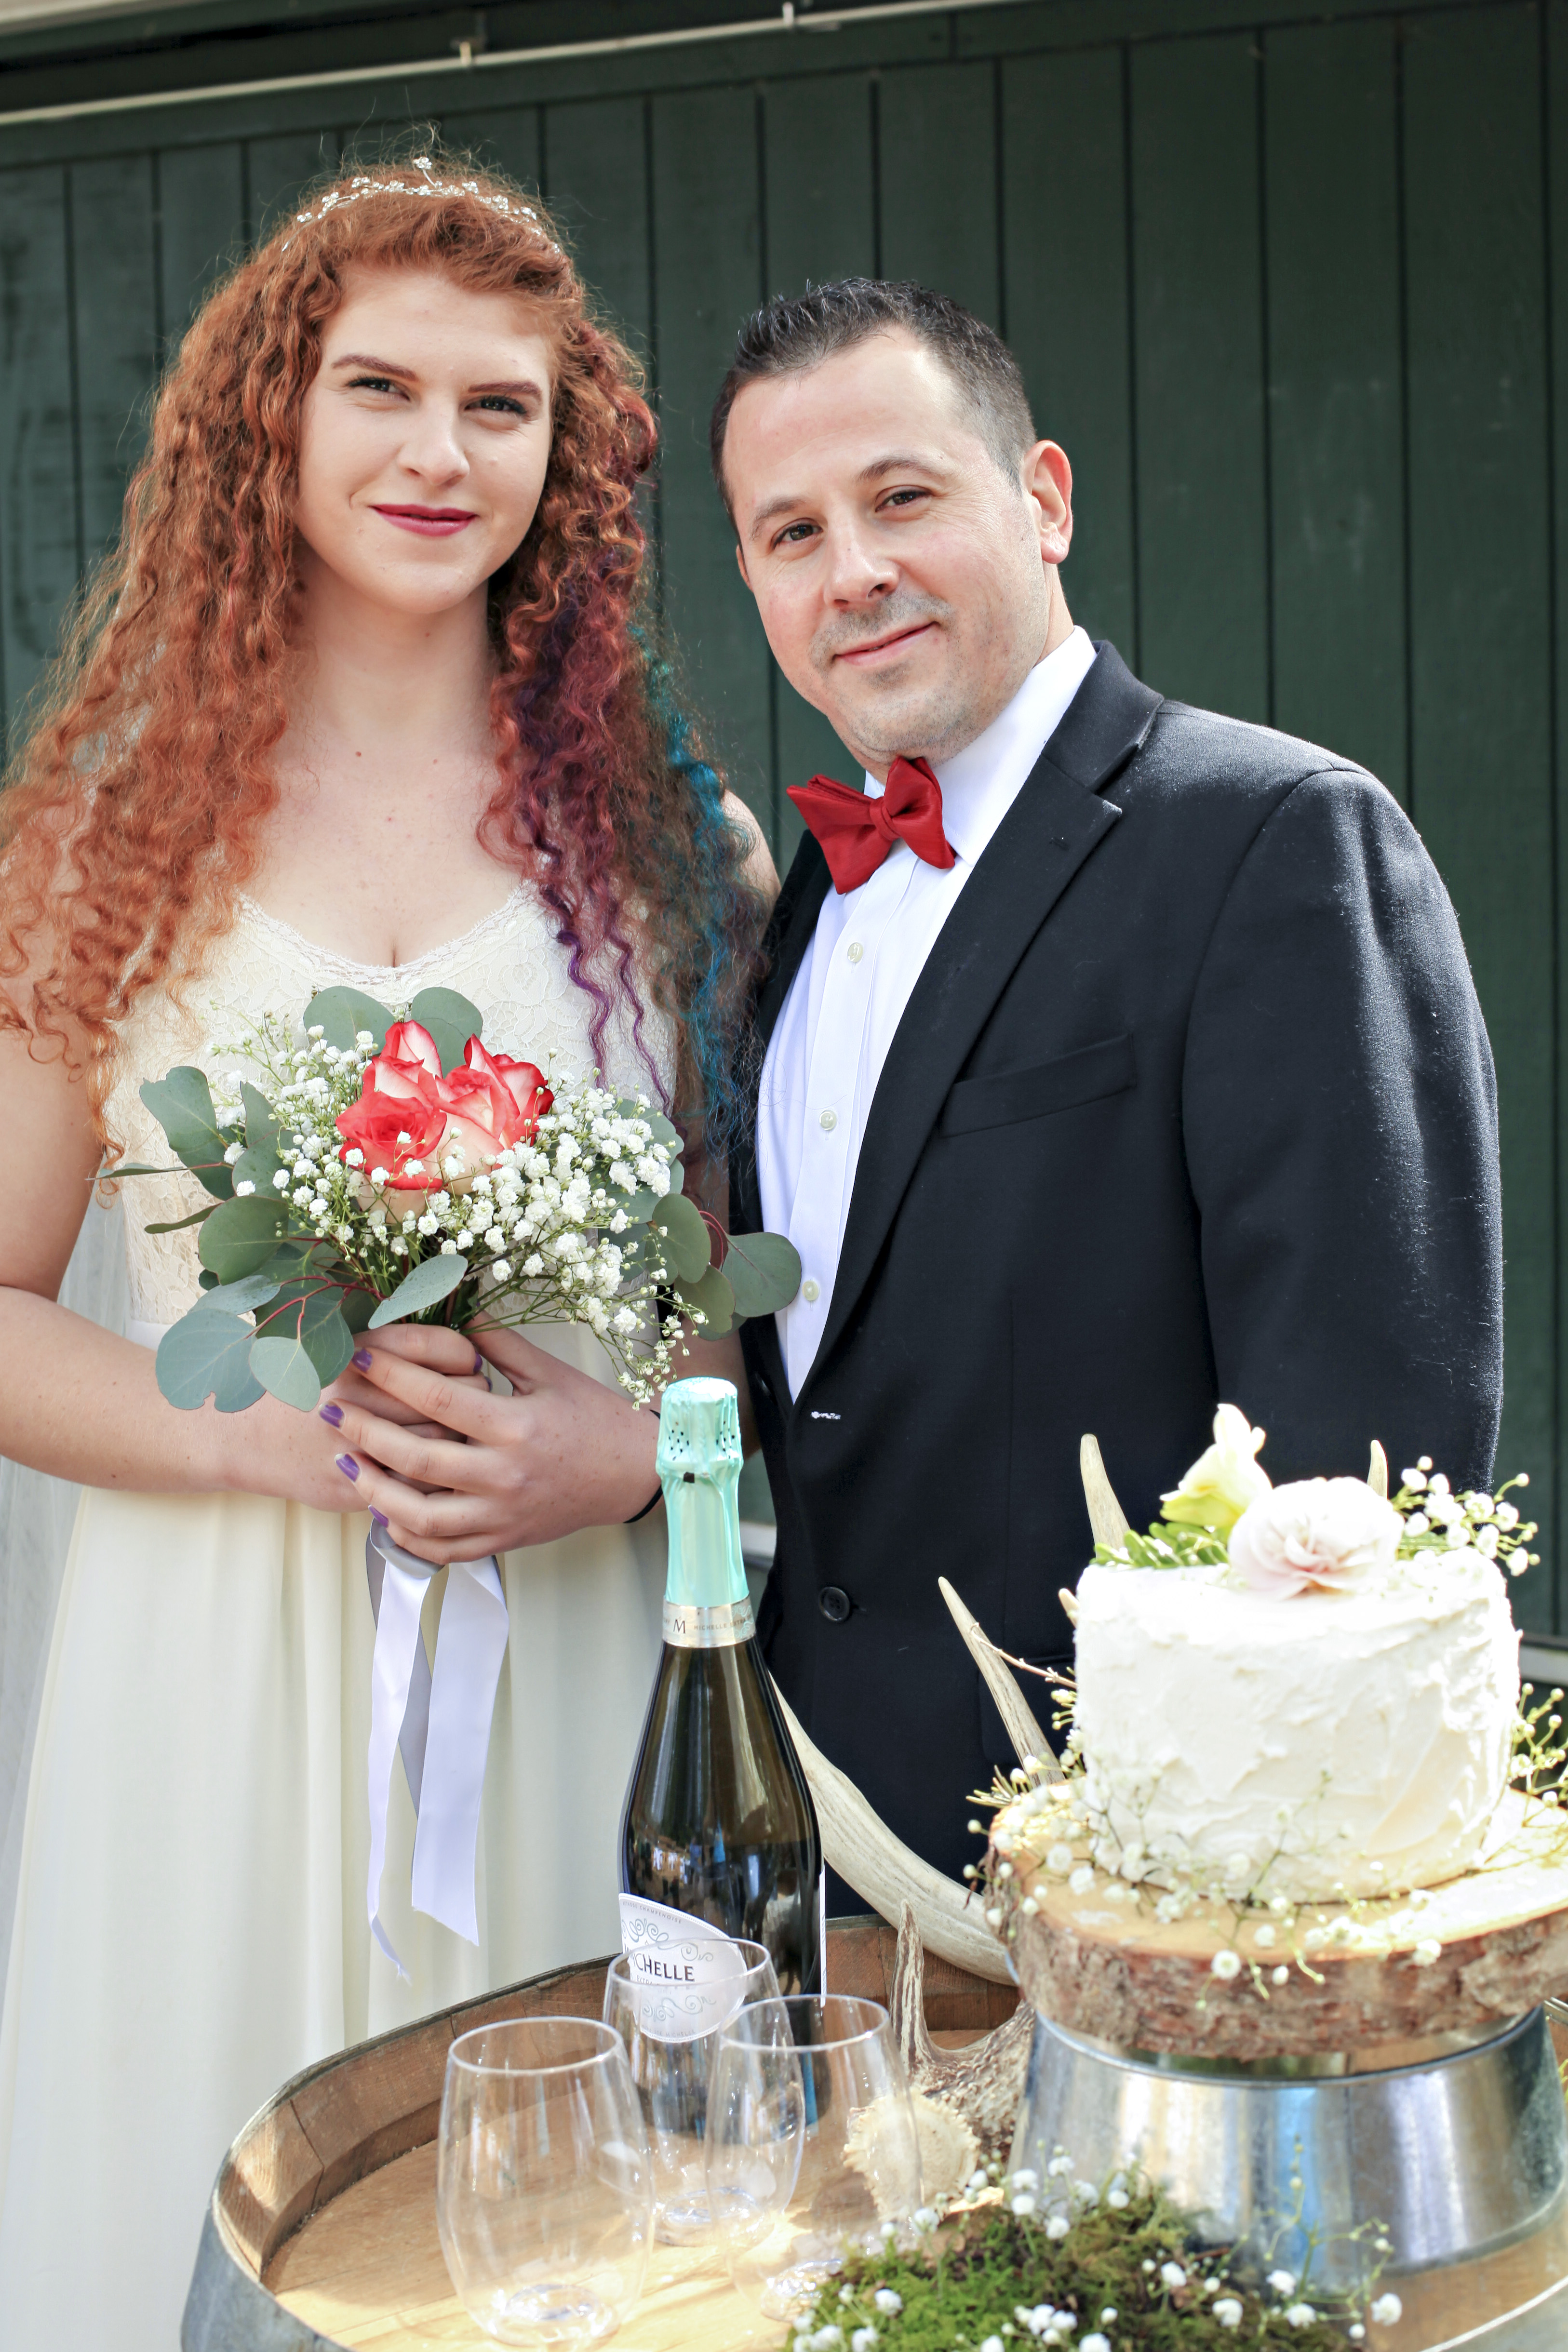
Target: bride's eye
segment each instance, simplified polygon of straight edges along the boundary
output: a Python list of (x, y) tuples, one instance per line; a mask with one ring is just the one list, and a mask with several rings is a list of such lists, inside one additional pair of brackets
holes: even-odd
[(481, 395), (474, 404), (480, 409), (493, 413), (510, 414), (525, 420), (530, 413), (526, 405), (516, 398), (500, 394)]
[(351, 380), (348, 389), (365, 389), (376, 392), (397, 392), (400, 388), (392, 379), (383, 376), (363, 375)]

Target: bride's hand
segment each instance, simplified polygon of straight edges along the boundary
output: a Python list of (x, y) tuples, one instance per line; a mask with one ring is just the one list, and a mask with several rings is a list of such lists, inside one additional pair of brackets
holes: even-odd
[(365, 1337), (353, 1361), (374, 1408), (344, 1402), (338, 1424), (356, 1500), (389, 1523), (392, 1538), (417, 1557), (440, 1562), (546, 1542), (586, 1527), (616, 1524), (638, 1513), (657, 1492), (658, 1415), (544, 1352), (515, 1331), (492, 1330), (477, 1335), (483, 1352), (513, 1384), (510, 1397), (494, 1396), (471, 1378), (475, 1341), (438, 1326), (401, 1325)]
[[(333, 1413), (367, 1405), (386, 1421), (399, 1425), (410, 1438), (450, 1438), (448, 1429), (421, 1417), (412, 1406), (382, 1392), (352, 1366), (325, 1390), (319, 1415), (307, 1414), (268, 1395), (241, 1414), (222, 1416), (216, 1425), (223, 1460), (216, 1484), (241, 1491), (297, 1502), (327, 1511), (348, 1513), (367, 1507), (337, 1464), (343, 1451)], [(453, 1368), (452, 1387), (489, 1394), (484, 1359), (466, 1341), (458, 1351), (462, 1362)]]

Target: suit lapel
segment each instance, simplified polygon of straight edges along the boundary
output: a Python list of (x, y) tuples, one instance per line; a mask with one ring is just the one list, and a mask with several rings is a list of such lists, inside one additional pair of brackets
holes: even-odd
[[(1144, 740), (1162, 698), (1132, 677), (1110, 646), (1104, 645), (1062, 722), (961, 892), (910, 996), (877, 1086), (860, 1152), (829, 1314), (805, 1388), (826, 1364), (865, 1286), (948, 1093), (1017, 964), (1068, 883), (1122, 812), (1098, 793)], [(826, 890), (818, 890), (812, 904), (812, 927)]]

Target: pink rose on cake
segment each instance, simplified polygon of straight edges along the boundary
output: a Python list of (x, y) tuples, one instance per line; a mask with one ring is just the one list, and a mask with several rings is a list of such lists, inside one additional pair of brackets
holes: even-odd
[(1229, 1560), (1254, 1591), (1287, 1598), (1311, 1586), (1334, 1590), (1358, 1584), (1386, 1570), (1394, 1561), (1403, 1529), (1400, 1515), (1390, 1503), (1360, 1479), (1342, 1476), (1296, 1481), (1270, 1490), (1250, 1502), (1229, 1531)]

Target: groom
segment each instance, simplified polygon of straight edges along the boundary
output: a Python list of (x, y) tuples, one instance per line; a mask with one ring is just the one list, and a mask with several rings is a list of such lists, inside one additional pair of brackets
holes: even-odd
[(778, 1517), (778, 1556), (761, 1624), (773, 1674), (809, 1731), (901, 1837), (952, 1875), (975, 1853), (963, 1801), (1012, 1750), (937, 1591), (946, 1573), (997, 1644), (1035, 1663), (1068, 1660), (1071, 1633), (1058, 1596), (1091, 1554), (1078, 1442), (1092, 1431), (1134, 1527), (1205, 1446), (1222, 1398), (1267, 1428), (1272, 1478), (1364, 1472), (1374, 1436), (1396, 1468), (1426, 1452), (1461, 1486), (1489, 1473), (1500, 1391), (1500, 1211), (1491, 1058), (1451, 906), (1415, 831), (1366, 772), (1313, 746), (1163, 699), (1072, 624), (1058, 575), (1073, 529), (1068, 458), (1036, 435), (1016, 365), (994, 334), (954, 303), (914, 287), (854, 280), (772, 303), (744, 329), (711, 419), (713, 467), (774, 657), (867, 770), (864, 794), (821, 780), (791, 793), (808, 825), (771, 929), (753, 1146), (731, 1175), (734, 1226), (788, 1231), (805, 1276), (789, 1309), (742, 1328), (747, 1369)]

